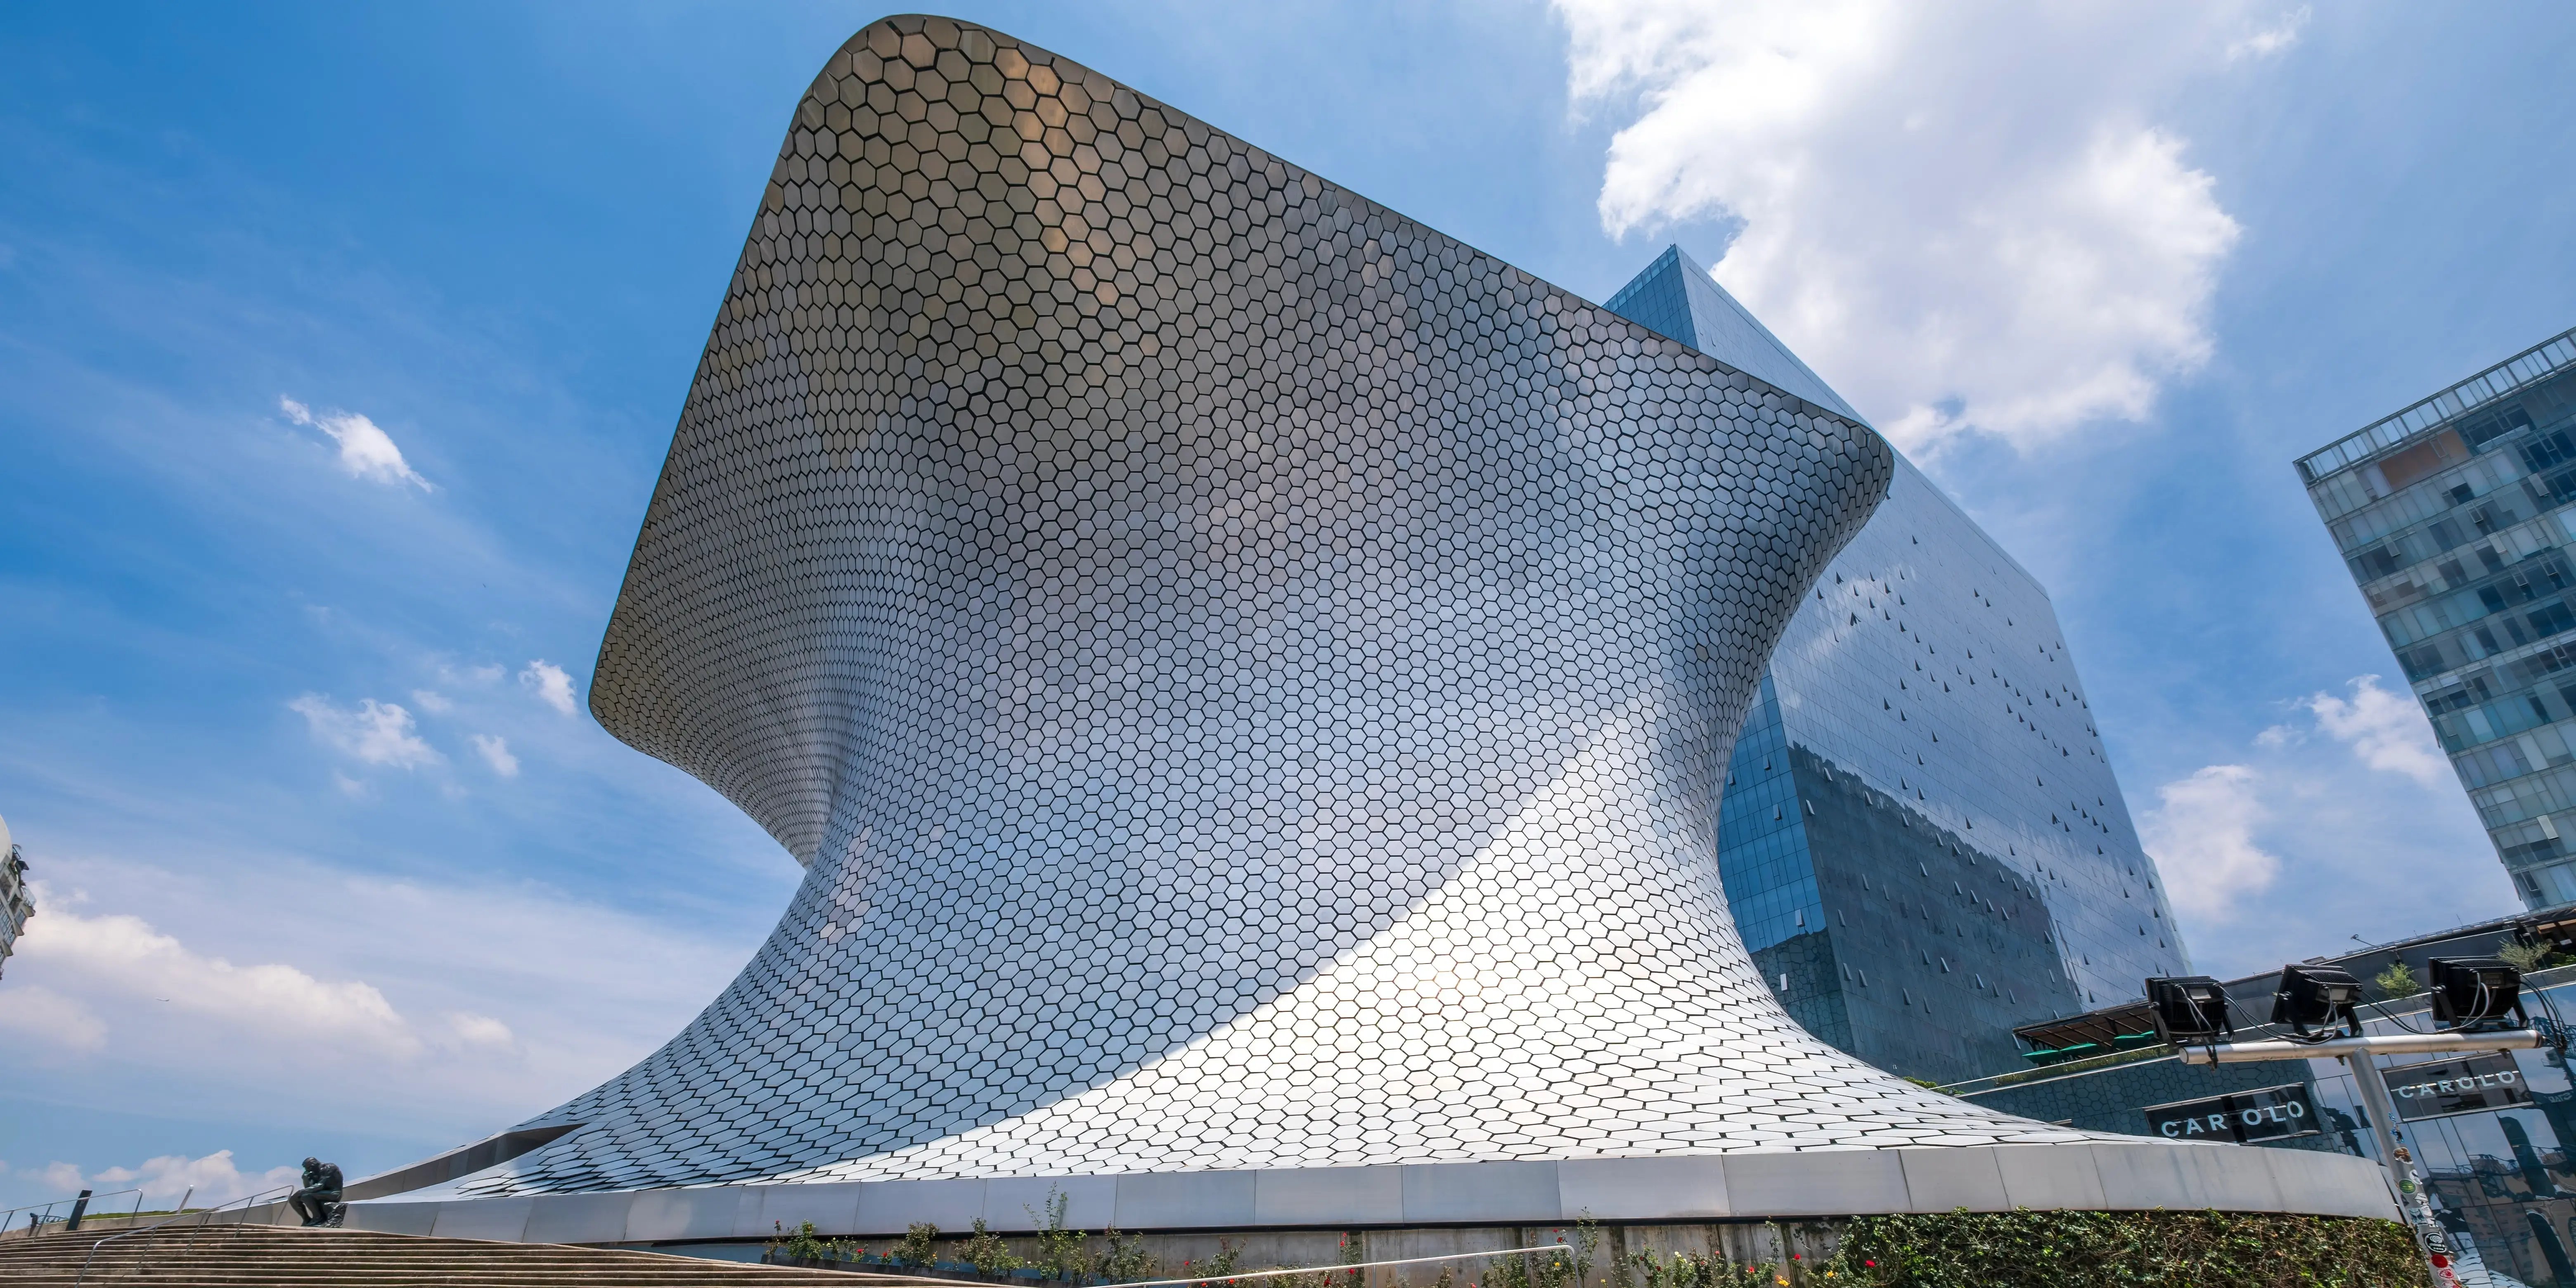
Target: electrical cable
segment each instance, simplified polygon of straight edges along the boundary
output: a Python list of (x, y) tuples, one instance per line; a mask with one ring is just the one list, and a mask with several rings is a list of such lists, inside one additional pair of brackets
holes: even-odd
[(2380, 1017), (2401, 1030), (2410, 1034), (2427, 1035), (2431, 1031), (2415, 1028), (2389, 1009), (2385, 1001), (2375, 1001), (2366, 1003), (2379, 1013)]
[(2268, 1022), (2259, 1022), (2254, 1019), (2254, 1012), (2247, 1008), (2236, 998), (2230, 997), (2226, 999), (2228, 1010), (2242, 1013), (2246, 1028), (2257, 1030), (2269, 1027)]
[(2568, 1031), (2556, 1008), (2554, 999), (2547, 988), (2536, 988), (2531, 991), (2540, 1001), (2550, 1027), (2549, 1040), (2563, 1062), (2567, 1054), (2569, 1039)]
[(2256, 1021), (2251, 1009), (2243, 1009), (2238, 1001), (2232, 997), (2227, 1000), (2231, 1010), (2242, 1010), (2247, 1028), (2255, 1030), (2274, 1030), (2270, 1035), (2271, 1039), (2303, 1044), (2312, 1044), (2332, 1040), (2345, 1035), (2334, 1032), (2311, 1034), (2278, 1031), (2282, 1026), (2269, 1021)]

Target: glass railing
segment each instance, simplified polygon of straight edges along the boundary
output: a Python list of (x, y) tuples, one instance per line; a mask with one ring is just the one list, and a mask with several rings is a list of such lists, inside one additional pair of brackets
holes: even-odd
[(2571, 329), (2377, 422), (2297, 461), (2304, 481), (2310, 483), (2395, 446), (2470, 409), (2576, 363), (2576, 329)]

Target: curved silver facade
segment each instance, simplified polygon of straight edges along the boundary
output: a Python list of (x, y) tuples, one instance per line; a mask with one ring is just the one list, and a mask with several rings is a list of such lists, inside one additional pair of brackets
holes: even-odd
[(1738, 722), (1796, 601), (1889, 485), (1891, 453), (1868, 429), (1753, 380), (1085, 69), (996, 33), (940, 18), (895, 18), (853, 37), (806, 92), (697, 374), (602, 651), (591, 707), (617, 736), (710, 782), (762, 822), (810, 871), (779, 927), (737, 981), (679, 1037), (624, 1075), (535, 1121), (583, 1127), (457, 1187), (481, 1195), (768, 1181), (972, 1178), (2089, 1140), (1907, 1086), (1816, 1041), (1783, 1014), (1738, 941), (1715, 869), (1717, 804)]

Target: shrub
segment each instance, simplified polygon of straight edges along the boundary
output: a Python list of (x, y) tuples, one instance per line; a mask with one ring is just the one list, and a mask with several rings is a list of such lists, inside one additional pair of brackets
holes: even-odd
[(1644, 1288), (1703, 1288), (1722, 1279), (1725, 1267), (1708, 1257), (1685, 1253), (1675, 1253), (1668, 1256), (1647, 1249), (1630, 1260), (1638, 1272)]
[(1026, 1264), (1010, 1251), (1001, 1237), (989, 1231), (984, 1219), (978, 1217), (973, 1224), (973, 1233), (959, 1253), (960, 1259), (980, 1274), (989, 1277), (999, 1277)]
[(1111, 1283), (1152, 1278), (1159, 1268), (1159, 1262), (1146, 1251), (1143, 1237), (1131, 1234), (1123, 1234), (1112, 1225), (1103, 1233), (1108, 1246), (1096, 1259), (1093, 1269), (1101, 1279)]
[(1203, 1288), (1214, 1281), (1227, 1278), (1235, 1273), (1240, 1259), (1240, 1249), (1227, 1239), (1219, 1238), (1219, 1255), (1202, 1264), (1185, 1260), (1181, 1267), (1181, 1276), (1200, 1276), (1199, 1283)]
[(1836, 1255), (1802, 1279), (1871, 1288), (2378, 1288), (2420, 1288), (2427, 1278), (2418, 1248), (2405, 1228), (2390, 1221), (2273, 1214), (2025, 1211), (1857, 1217), (1842, 1227)]
[(854, 1255), (846, 1243), (818, 1237), (815, 1225), (810, 1221), (802, 1222), (798, 1231), (787, 1234), (786, 1239), (769, 1242), (766, 1250), (770, 1261), (792, 1264), (848, 1260)]
[(1028, 1208), (1034, 1226), (1038, 1227), (1037, 1241), (1039, 1249), (1036, 1265), (1046, 1279), (1072, 1281), (1081, 1278), (1087, 1268), (1083, 1251), (1084, 1237), (1081, 1231), (1067, 1228), (1066, 1221), (1070, 1197), (1051, 1186), (1043, 1214)]
[(899, 1264), (927, 1269), (935, 1265), (938, 1228), (935, 1224), (923, 1222), (910, 1224), (905, 1236), (895, 1246), (893, 1257)]

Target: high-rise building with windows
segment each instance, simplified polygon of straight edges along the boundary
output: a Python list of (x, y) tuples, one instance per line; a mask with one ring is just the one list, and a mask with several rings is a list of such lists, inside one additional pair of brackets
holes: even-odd
[[(2185, 973), (2188, 960), (2153, 862), (2141, 849), (2045, 589), (1901, 455), (1887, 500), (1821, 577), (1776, 650), (1735, 748), (1721, 812), (1719, 864), (1730, 904), (1755, 959), (1789, 1011), (1816, 1035), (1883, 1068), (1947, 1081), (2018, 1064), (2012, 1025), (2134, 996), (2146, 976)], [(1609, 308), (1846, 418), (1859, 415), (1677, 246), (1611, 297)]]
[(17, 846), (13, 843), (5, 821), (0, 819), (0, 968), (15, 950), (16, 944), (34, 910), (27, 877), (27, 866)]
[(2571, 329), (2298, 460), (2301, 478), (2461, 779), (2521, 897), (2533, 909), (2576, 901), (2576, 757), (2576, 579), (2569, 566), (2576, 539), (2576, 331)]

